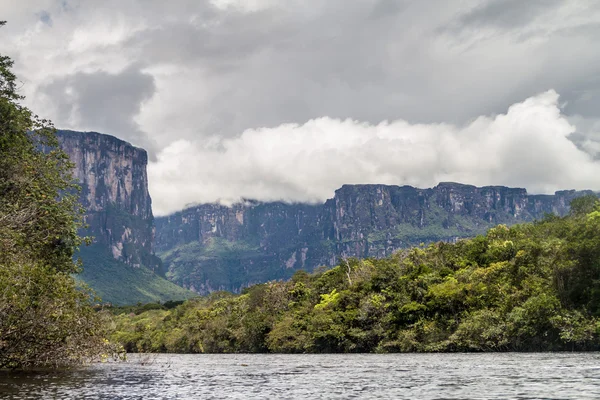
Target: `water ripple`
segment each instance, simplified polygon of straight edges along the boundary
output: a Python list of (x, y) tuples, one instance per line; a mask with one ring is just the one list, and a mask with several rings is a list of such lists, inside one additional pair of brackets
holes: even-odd
[(272, 399), (345, 399), (351, 398), (390, 399), (584, 399), (600, 398), (600, 353), (506, 353), (502, 354), (471, 354), (317, 355), (155, 355), (149, 361), (148, 356), (131, 355), (127, 363), (95, 365), (89, 368), (75, 371), (47, 373), (0, 373), (0, 398), (7, 399)]

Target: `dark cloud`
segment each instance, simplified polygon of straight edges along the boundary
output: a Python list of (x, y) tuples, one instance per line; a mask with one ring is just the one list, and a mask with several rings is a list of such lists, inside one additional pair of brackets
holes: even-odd
[[(442, 119), (437, 115), (432, 116), (425, 90), (431, 90), (429, 73), (439, 64), (416, 42), (420, 32), (408, 32), (407, 28), (414, 16), (402, 16), (407, 6), (404, 2), (377, 1), (351, 2), (337, 0), (328, 2), (310, 13), (294, 12), (281, 7), (253, 13), (221, 13), (201, 25), (181, 24), (158, 27), (137, 34), (126, 43), (156, 63), (179, 63), (187, 66), (194, 65), (210, 82), (204, 83), (197, 74), (199, 90), (211, 93), (207, 104), (198, 104), (196, 115), (201, 118), (195, 125), (201, 132), (235, 135), (249, 127), (270, 126), (292, 121), (303, 121), (321, 115), (343, 118), (350, 117), (375, 122), (400, 116), (413, 120), (429, 121)], [(375, 12), (387, 17), (365, 23), (365, 18)], [(417, 8), (412, 12), (426, 18), (425, 10)]]
[(600, 117), (600, 68), (598, 68), (588, 76), (583, 76), (579, 81), (565, 87), (563, 91), (566, 103), (564, 108), (566, 113), (580, 115), (586, 117)]
[(50, 13), (49, 13), (46, 11), (41, 11), (39, 14), (39, 19), (45, 24), (52, 27), (53, 23)]
[[(193, 22), (185, 23), (179, 21), (168, 23), (138, 32), (123, 43), (124, 47), (138, 52), (144, 61), (152, 63), (179, 63), (184, 64), (201, 62), (205, 68), (217, 71), (227, 70), (229, 64), (246, 58), (266, 48), (273, 47), (288, 34), (281, 16), (273, 10), (253, 13), (249, 15), (238, 12), (230, 12), (223, 15), (215, 13), (213, 9), (209, 8), (199, 14), (200, 23)], [(262, 27), (268, 29), (256, 29)]]
[(137, 67), (130, 67), (119, 73), (113, 74), (104, 72), (86, 73), (79, 73), (52, 81), (40, 89), (53, 99), (59, 112), (59, 121), (77, 120), (77, 129), (92, 130), (112, 134), (146, 148), (153, 154), (156, 150), (154, 143), (141, 129), (133, 119), (139, 112), (142, 103), (153, 95), (155, 91), (154, 80), (152, 76), (142, 73)]
[[(72, 1), (65, 8), (59, 0), (32, 0), (8, 5), (6, 17), (13, 25), (5, 28), (10, 40), (5, 42), (13, 54), (32, 108), (44, 112), (60, 127), (100, 130), (117, 135), (151, 150), (155, 142), (158, 155), (176, 141), (194, 143), (185, 159), (194, 160), (197, 154), (218, 158), (225, 166), (248, 156), (243, 151), (221, 159), (219, 155), (228, 144), (237, 143), (244, 150), (249, 138), (286, 142), (288, 122), (304, 126), (297, 138), (306, 130), (317, 136), (310, 121), (321, 117), (333, 121), (353, 120), (349, 127), (343, 123), (317, 124), (324, 138), (343, 145), (347, 131), (324, 131), (341, 127), (350, 131), (364, 126), (378, 127), (382, 121), (404, 121), (410, 126), (394, 125), (407, 141), (411, 132), (422, 132), (421, 123), (441, 134), (432, 143), (439, 143), (447, 126), (473, 136), (479, 120), (510, 112), (510, 106), (554, 89), (561, 97), (548, 111), (563, 113), (552, 121), (562, 124), (561, 134), (568, 134), (567, 120), (578, 126), (575, 132), (543, 153), (550, 158), (563, 146), (575, 143), (580, 152), (569, 152), (584, 166), (585, 157), (600, 155), (598, 120), (600, 115), (600, 54), (596, 40), (600, 37), (600, 3), (594, 0), (561, 1), (555, 0), (451, 0), (445, 1), (349, 0), (182, 0), (167, 2), (160, 0), (108, 0), (101, 2)], [(495, 171), (491, 165), (487, 174), (459, 175), (471, 182), (535, 184), (535, 178), (520, 182), (517, 170)], [(265, 196), (309, 199), (310, 179), (298, 183), (292, 192), (285, 185), (289, 177), (277, 177)], [(262, 156), (254, 169), (237, 163), (230, 174), (253, 173), (247, 181), (250, 189), (277, 170), (278, 160), (269, 165)], [(200, 170), (202, 186), (187, 194), (202, 199), (201, 192), (220, 193), (225, 176), (206, 177)], [(388, 159), (385, 128), (375, 130), (382, 140), (362, 162)], [(346, 163), (350, 158), (327, 154), (314, 165), (331, 171), (326, 159)], [(53, 27), (40, 23), (39, 13), (43, 8), (52, 16)], [(387, 169), (401, 176), (418, 176), (420, 169), (415, 170)], [(543, 132), (548, 126), (541, 124), (536, 131), (536, 147), (544, 143)], [(423, 166), (430, 161), (426, 147), (409, 148), (421, 153)], [(317, 197), (324, 196), (334, 183), (324, 182)], [(513, 165), (513, 151), (506, 153), (506, 165)], [(289, 174), (303, 159), (299, 156), (289, 166)], [(296, 142), (290, 142), (282, 151), (300, 147)], [(232, 183), (229, 195), (234, 196), (240, 187)], [(508, 132), (509, 140), (520, 141), (520, 136)], [(399, 151), (405, 146), (399, 139), (393, 147)], [(352, 154), (362, 148), (362, 142), (352, 148)], [(169, 186), (170, 175), (163, 182), (163, 189)], [(530, 170), (540, 172), (535, 165), (528, 164)], [(314, 150), (316, 159), (321, 155), (319, 148)], [(336, 184), (349, 177), (338, 176)], [(272, 134), (259, 135), (263, 128)], [(463, 153), (456, 147), (459, 162)], [(390, 174), (371, 177), (381, 180)], [(261, 148), (249, 147), (247, 153)]]
[(403, 11), (407, 5), (407, 1), (401, 0), (379, 0), (375, 2), (369, 15), (371, 18), (378, 19), (382, 18), (391, 17)]
[[(478, 115), (496, 113), (532, 94), (554, 88), (566, 94), (565, 101), (575, 104), (568, 88), (579, 78), (570, 73), (576, 63), (574, 58), (565, 63), (563, 51), (552, 43), (526, 44), (507, 47), (498, 36), (485, 37), (471, 47), (463, 47), (464, 36), (486, 26), (517, 30), (516, 38), (525, 26), (545, 38), (542, 27), (535, 27), (536, 20), (554, 15), (559, 5), (556, 1), (508, 2), (491, 1), (475, 7), (461, 9), (458, 2), (432, 4), (384, 0), (368, 0), (357, 2), (332, 0), (309, 11), (310, 7), (274, 7), (254, 13), (205, 11), (203, 23), (172, 23), (137, 33), (127, 44), (155, 63), (174, 63), (199, 70), (197, 85), (208, 98), (206, 102), (197, 102), (198, 119), (194, 125), (201, 134), (236, 135), (249, 127), (272, 126), (291, 121), (303, 121), (323, 115), (339, 118), (349, 117), (376, 123), (385, 119), (405, 118), (413, 122), (444, 122), (463, 123)], [(438, 28), (451, 25), (460, 26), (459, 33)], [(582, 54), (591, 52), (592, 44), (585, 49), (578, 49)], [(590, 65), (600, 65), (598, 57), (594, 56)], [(552, 69), (560, 63), (560, 69), (560, 76)], [(571, 46), (568, 39), (561, 46)], [(537, 65), (543, 59), (546, 65)]]
[(470, 11), (459, 18), (458, 25), (463, 27), (476, 28), (491, 26), (506, 29), (521, 28), (527, 25), (542, 15), (553, 12), (560, 5), (565, 3), (561, 0), (488, 0)]
[(600, 118), (587, 118), (579, 115), (569, 117), (570, 122), (577, 127), (576, 131), (569, 135), (569, 139), (581, 150), (593, 157), (596, 161), (600, 161)]
[[(132, 64), (143, 65), (145, 71), (155, 77), (158, 88), (146, 112), (164, 115), (162, 121), (142, 115), (142, 127), (165, 146), (170, 126), (184, 136), (237, 135), (247, 128), (305, 121), (313, 117), (353, 118), (373, 123), (400, 118), (413, 122), (448, 122), (462, 124), (479, 115), (499, 113), (510, 105), (534, 94), (553, 88), (559, 92), (575, 113), (587, 114), (599, 105), (593, 97), (579, 96), (580, 86), (600, 64), (593, 28), (600, 5), (583, 1), (577, 4), (552, 0), (534, 0), (418, 2), (387, 0), (286, 2), (249, 0), (230, 7), (217, 7), (209, 2), (182, 1), (171, 3), (155, 1), (136, 2), (78, 3), (60, 16), (68, 16), (75, 32), (102, 27), (98, 34), (110, 36), (122, 29), (123, 38), (99, 44), (78, 57), (88, 57), (90, 52), (114, 54)], [(248, 12), (243, 5), (262, 3), (267, 5)], [(566, 18), (559, 14), (561, 9), (567, 9)], [(96, 19), (80, 24), (94, 14)], [(77, 43), (89, 43), (89, 37)]]

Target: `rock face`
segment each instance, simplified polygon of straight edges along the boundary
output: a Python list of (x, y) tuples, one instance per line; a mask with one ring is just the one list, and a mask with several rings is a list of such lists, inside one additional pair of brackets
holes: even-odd
[(97, 245), (108, 250), (114, 259), (133, 267), (145, 266), (158, 272), (161, 264), (160, 259), (153, 255), (154, 223), (148, 186), (146, 167), (148, 158), (145, 150), (137, 148), (126, 142), (111, 136), (93, 132), (63, 131), (57, 131), (60, 146), (69, 156), (75, 166), (74, 175), (81, 185), (81, 202), (86, 210), (85, 220), (88, 227), (84, 234), (94, 236)]
[(255, 202), (249, 201), (229, 207), (213, 204), (198, 205), (166, 217), (156, 218), (156, 250), (168, 269), (167, 277), (178, 284), (203, 294), (218, 290), (239, 291), (248, 285), (273, 279), (287, 279), (298, 269), (312, 270), (319, 265), (334, 266), (340, 257), (384, 257), (401, 248), (442, 240), (451, 241), (476, 235), (497, 224), (514, 224), (540, 218), (546, 213), (567, 214), (571, 199), (594, 192), (561, 191), (553, 195), (528, 195), (525, 189), (496, 186), (478, 187), (453, 183), (441, 183), (432, 189), (419, 189), (407, 186), (365, 185), (345, 185), (336, 191), (334, 198), (318, 205)]

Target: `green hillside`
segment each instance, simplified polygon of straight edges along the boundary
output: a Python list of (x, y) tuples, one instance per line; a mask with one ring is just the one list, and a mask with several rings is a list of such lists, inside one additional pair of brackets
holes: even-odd
[(594, 193), (590, 191), (560, 191), (552, 195), (529, 195), (525, 189), (496, 186), (478, 187), (445, 181), (430, 189), (421, 189), (408, 186), (380, 185), (345, 185), (335, 191), (335, 197), (319, 204), (247, 201), (229, 206), (214, 204), (199, 204), (171, 215), (155, 218), (156, 232), (154, 246), (157, 255), (161, 257), (169, 280), (183, 287), (191, 288), (203, 295), (222, 290), (238, 293), (253, 284), (289, 278), (298, 270), (313, 271), (320, 266), (334, 267), (341, 257), (386, 258), (398, 250), (439, 241), (450, 242), (483, 234), (490, 228), (499, 224), (510, 226), (543, 218), (545, 214), (567, 215), (571, 199)]
[(350, 259), (328, 271), (312, 274), (297, 272), (290, 281), (269, 283), (252, 286), (239, 295), (221, 292), (188, 301), (173, 309), (140, 310), (133, 315), (125, 312), (117, 316), (117, 331), (112, 337), (130, 351), (212, 353), (259, 352), (292, 353), (357, 352), (540, 351), (600, 350), (600, 202), (593, 195), (572, 201), (572, 214), (566, 217), (548, 216), (541, 221), (510, 227), (498, 225), (483, 235), (453, 243), (440, 242), (398, 252), (389, 258)]
[(115, 260), (104, 250), (97, 245), (93, 245), (82, 248), (79, 255), (83, 262), (83, 271), (75, 277), (86, 283), (101, 297), (102, 301), (118, 305), (154, 302), (164, 302), (170, 300), (180, 300), (192, 298), (195, 294), (168, 281), (164, 278), (145, 267), (135, 268)]

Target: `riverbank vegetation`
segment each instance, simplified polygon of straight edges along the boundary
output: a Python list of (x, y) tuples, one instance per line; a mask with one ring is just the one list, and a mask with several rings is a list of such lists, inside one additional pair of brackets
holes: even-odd
[(400, 252), (387, 259), (346, 260), (333, 269), (312, 274), (297, 272), (289, 282), (274, 282), (252, 286), (239, 295), (222, 292), (191, 300), (171, 309), (157, 305), (123, 312), (116, 316), (117, 328), (112, 338), (133, 352), (175, 352), (179, 353), (260, 352), (302, 353), (309, 352), (406, 352), (600, 350), (600, 205), (593, 195), (573, 201), (571, 215), (564, 217), (548, 216), (542, 221), (508, 228), (501, 225), (489, 230), (486, 235), (454, 243), (437, 243)]
[(78, 289), (72, 274), (80, 269), (73, 259), (76, 250), (82, 241), (77, 232), (81, 224), (82, 211), (79, 206), (77, 192), (71, 176), (71, 165), (66, 154), (59, 150), (51, 122), (39, 118), (19, 103), (23, 98), (18, 94), (16, 77), (11, 71), (12, 59), (0, 55), (0, 369), (17, 369), (72, 366), (113, 351), (106, 339), (110, 320), (106, 314), (97, 312), (91, 307), (89, 291)]

